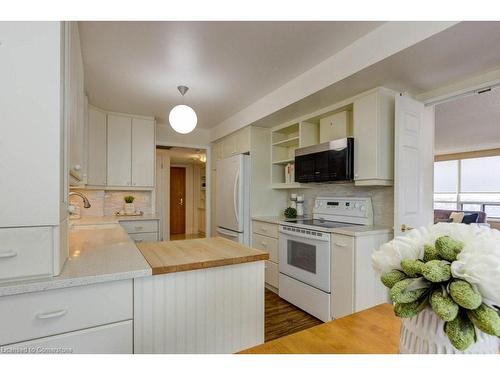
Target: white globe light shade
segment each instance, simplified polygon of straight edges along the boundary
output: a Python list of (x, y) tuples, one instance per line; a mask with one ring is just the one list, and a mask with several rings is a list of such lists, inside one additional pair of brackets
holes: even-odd
[(194, 110), (190, 107), (184, 104), (175, 106), (170, 112), (169, 117), (169, 122), (172, 128), (177, 132), (183, 134), (187, 134), (194, 130), (197, 124), (197, 116)]

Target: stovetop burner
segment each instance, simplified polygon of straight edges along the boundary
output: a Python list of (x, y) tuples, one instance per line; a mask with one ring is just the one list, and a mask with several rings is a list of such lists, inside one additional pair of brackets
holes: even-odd
[(342, 222), (332, 221), (317, 219), (297, 219), (295, 220), (287, 220), (286, 224), (287, 223), (291, 223), (301, 225), (313, 226), (325, 228), (334, 228), (350, 226), (355, 226), (356, 224)]

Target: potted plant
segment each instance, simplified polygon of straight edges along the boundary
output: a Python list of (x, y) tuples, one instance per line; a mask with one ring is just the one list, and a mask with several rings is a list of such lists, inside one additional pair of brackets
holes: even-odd
[(134, 196), (129, 195), (124, 197), (125, 205), (124, 203), (124, 208), (125, 214), (130, 215), (134, 214), (135, 212), (135, 206), (133, 202), (134, 202), (135, 198)]
[(372, 256), (374, 269), (381, 275), (381, 281), (389, 290), (389, 294), (394, 306), (394, 313), (403, 319), (401, 328), (400, 345), (400, 353), (497, 353), (500, 333), (500, 232), (489, 228), (452, 223), (440, 223), (426, 228), (414, 229), (405, 236), (398, 237), (382, 246)]

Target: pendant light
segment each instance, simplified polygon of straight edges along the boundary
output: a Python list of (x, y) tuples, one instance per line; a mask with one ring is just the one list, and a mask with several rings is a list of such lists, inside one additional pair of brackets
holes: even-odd
[[(172, 128), (177, 132), (181, 134), (187, 134), (194, 130), (197, 124), (197, 116), (194, 110), (190, 107), (184, 104), (180, 104), (175, 106), (170, 112), (169, 117), (169, 122)], [(189, 89), (187, 86), (178, 86), (177, 88), (180, 93), (183, 97)]]

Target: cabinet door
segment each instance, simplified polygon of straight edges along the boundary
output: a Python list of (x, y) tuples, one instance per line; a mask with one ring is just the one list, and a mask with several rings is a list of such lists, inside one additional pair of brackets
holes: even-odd
[(238, 131), (235, 136), (235, 152), (238, 154), (245, 153), (250, 151), (250, 127), (246, 127)]
[(347, 236), (334, 234), (332, 237), (332, 293), (333, 297), (331, 302), (332, 304), (332, 314), (335, 319), (354, 313), (354, 297), (355, 293), (354, 276), (354, 238)]
[(137, 186), (154, 187), (154, 178), (155, 166), (154, 162), (155, 158), (155, 122), (152, 120), (139, 119), (135, 118), (132, 121), (132, 186)]
[(107, 137), (106, 124), (106, 117), (105, 113), (89, 107), (88, 138), (88, 172), (87, 183), (90, 185), (106, 185), (106, 141)]
[(107, 186), (131, 186), (131, 159), (132, 149), (131, 145), (132, 119), (129, 117), (114, 115), (108, 115), (107, 132)]
[(356, 100), (353, 107), (353, 132), (355, 145), (354, 146), (354, 174), (355, 180), (364, 180), (377, 178), (378, 168), (377, 152), (378, 142), (377, 130), (378, 124), (378, 96), (376, 92), (362, 97)]

